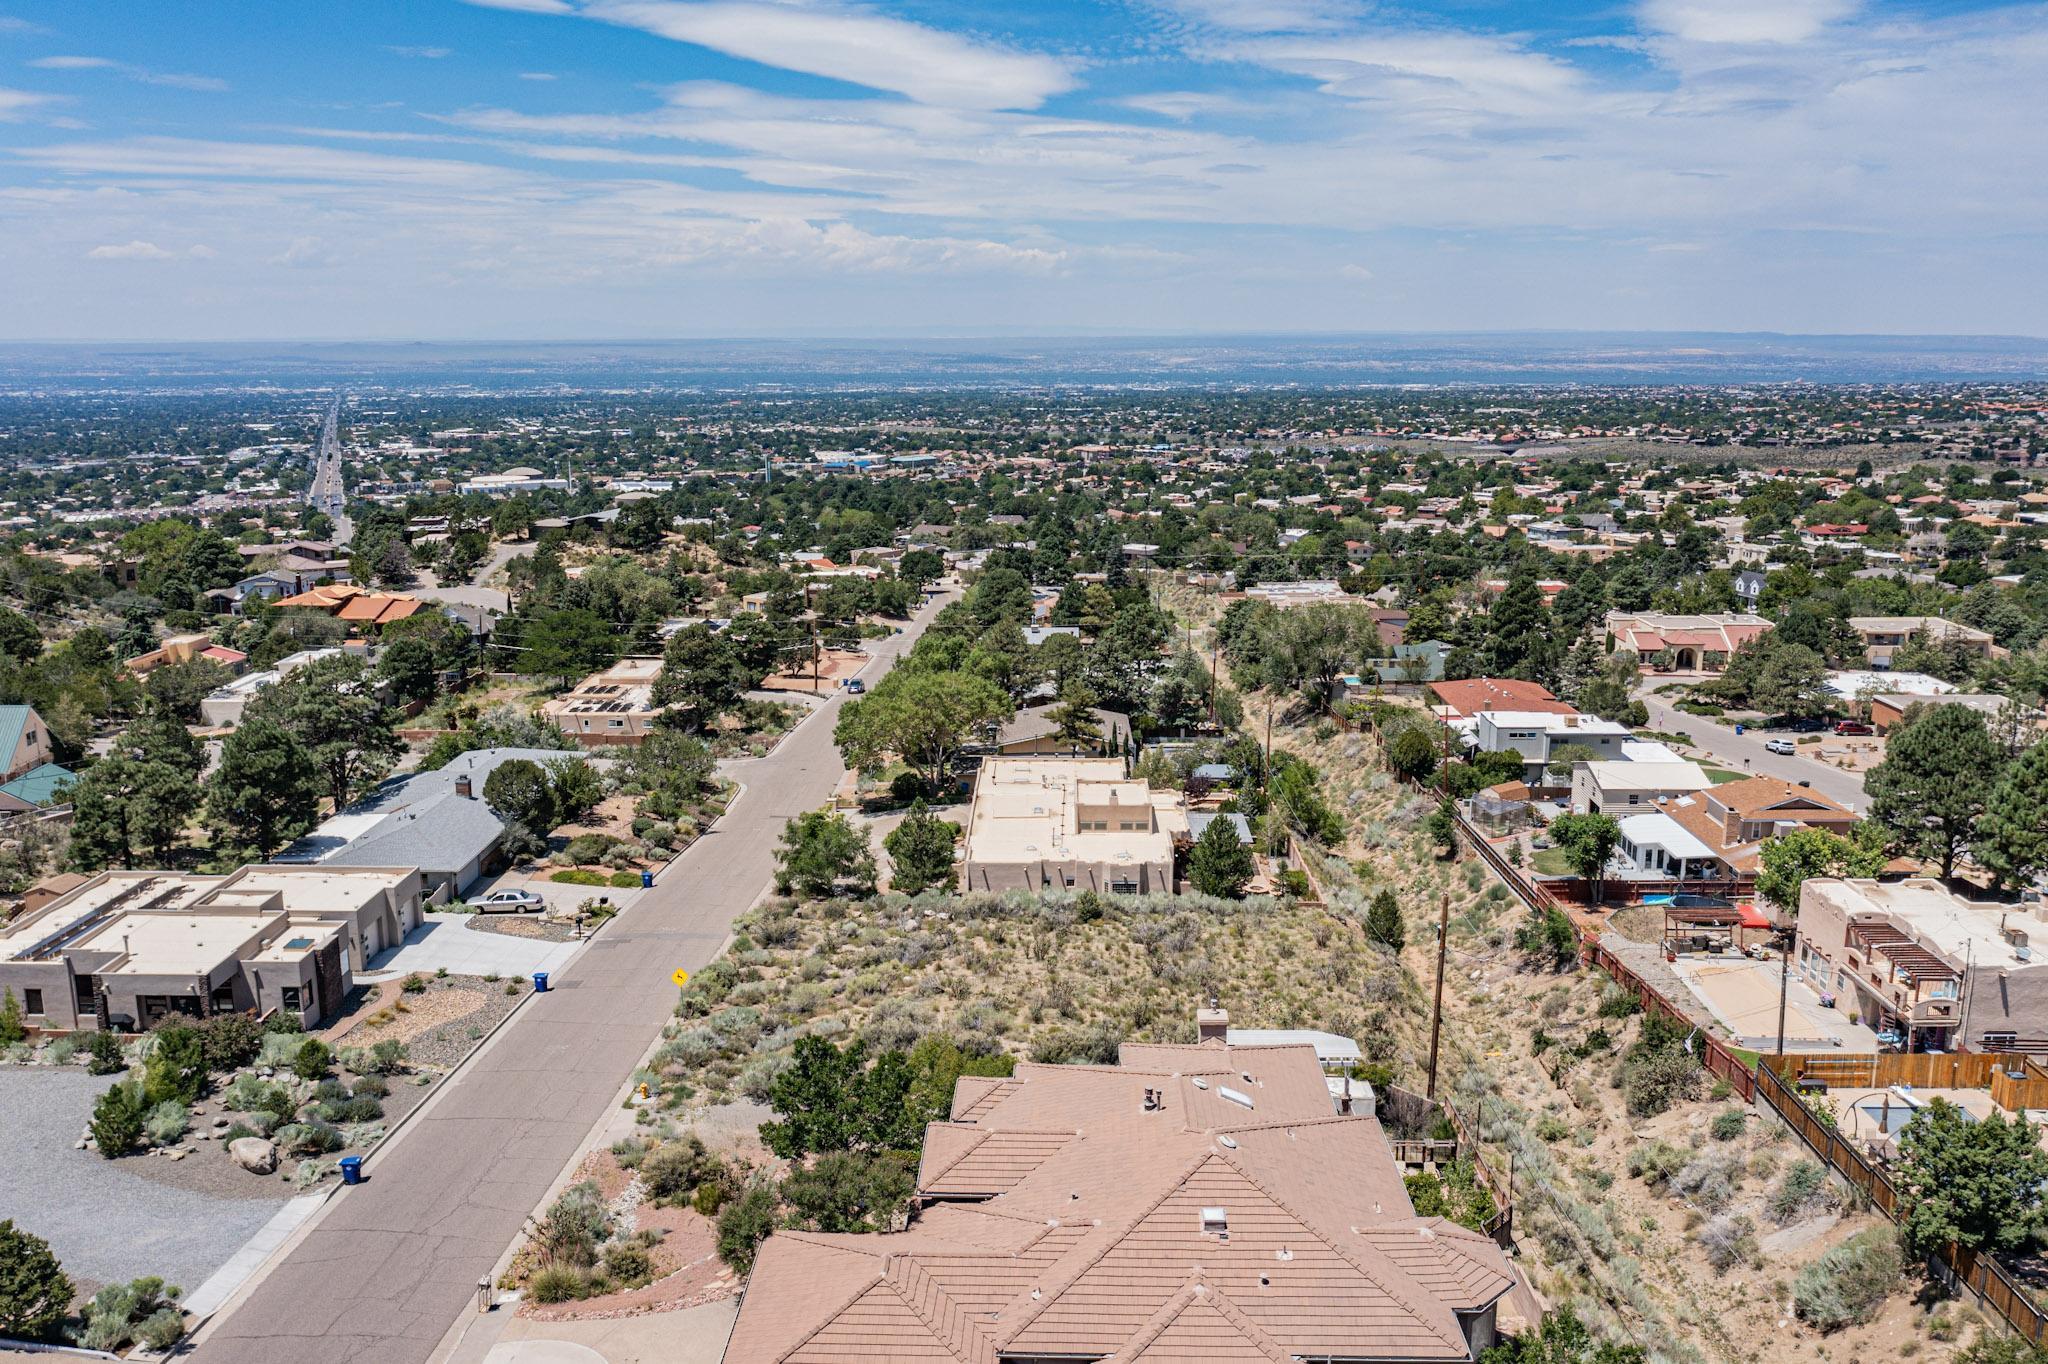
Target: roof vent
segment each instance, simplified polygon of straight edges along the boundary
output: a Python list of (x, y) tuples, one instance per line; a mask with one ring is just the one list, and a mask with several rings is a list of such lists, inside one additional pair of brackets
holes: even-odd
[(1206, 1091), (1209, 1087), (1207, 1080), (1201, 1077), (1193, 1077), (1191, 1082), (1196, 1089)]
[(1291, 1249), (1285, 1246), (1281, 1246), (1276, 1252), (1276, 1259), (1283, 1262), (1291, 1261), (1293, 1257)]
[(1163, 1092), (1158, 1089), (1149, 1087), (1144, 1090), (1143, 1101), (1143, 1112), (1157, 1112), (1163, 1110)]
[(1220, 1096), (1226, 1100), (1249, 1109), (1254, 1108), (1254, 1101), (1248, 1094), (1233, 1088), (1226, 1086), (1219, 1089)]
[(1235, 1138), (1228, 1135), (1223, 1135), (1218, 1138), (1220, 1144), (1227, 1149), (1234, 1150), (1238, 1149), (1239, 1144)]
[(1228, 1238), (1228, 1222), (1227, 1209), (1218, 1205), (1200, 1209), (1201, 1226), (1203, 1233)]

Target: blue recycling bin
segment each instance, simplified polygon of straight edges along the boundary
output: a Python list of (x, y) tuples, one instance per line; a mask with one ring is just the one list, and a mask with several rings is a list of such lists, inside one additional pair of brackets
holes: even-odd
[(654, 881), (653, 871), (644, 869), (640, 873), (642, 889), (652, 888)]
[(1745, 726), (1739, 723), (1734, 726), (1736, 735), (1742, 735), (1745, 731)]
[(546, 993), (549, 988), (549, 977), (547, 972), (535, 972), (532, 977), (535, 993)]
[(347, 1156), (340, 1159), (339, 1166), (343, 1184), (351, 1186), (358, 1185), (363, 1182), (361, 1171), (362, 1156)]

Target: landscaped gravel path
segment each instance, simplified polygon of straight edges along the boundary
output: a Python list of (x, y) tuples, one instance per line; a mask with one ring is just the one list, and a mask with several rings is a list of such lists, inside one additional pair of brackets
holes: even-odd
[[(250, 1180), (251, 1186), (265, 1186), (274, 1196), (220, 1198), (154, 1181), (132, 1172), (141, 1162), (166, 1158), (140, 1155), (109, 1162), (90, 1150), (73, 1149), (97, 1098), (117, 1077), (91, 1077), (80, 1068), (0, 1067), (0, 1216), (48, 1240), (69, 1274), (101, 1283), (155, 1274), (190, 1293), (275, 1214), (293, 1190), (281, 1181)], [(218, 1152), (205, 1152), (187, 1159), (219, 1158)]]

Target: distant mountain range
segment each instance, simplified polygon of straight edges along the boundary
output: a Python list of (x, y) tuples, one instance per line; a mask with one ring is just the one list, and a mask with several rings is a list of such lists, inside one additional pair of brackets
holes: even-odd
[(1416, 333), (1412, 334), (727, 340), (492, 343), (152, 343), (0, 344), (0, 390), (302, 388), (336, 384), (526, 392), (659, 388), (716, 391), (1095, 387), (1211, 389), (1388, 385), (1668, 385), (2034, 382), (2048, 379), (2048, 338), (1988, 336), (1839, 336), (1754, 333), (1586, 332)]

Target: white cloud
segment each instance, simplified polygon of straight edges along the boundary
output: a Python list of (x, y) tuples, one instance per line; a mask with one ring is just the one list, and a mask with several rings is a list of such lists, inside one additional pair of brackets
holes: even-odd
[(1717, 44), (1797, 44), (1813, 38), (1830, 24), (1856, 11), (1858, 0), (1643, 0), (1638, 12), (1641, 26), (1689, 42)]
[(997, 46), (863, 9), (734, 0), (688, 3), (683, 0), (593, 0), (582, 12), (591, 17), (764, 64), (901, 94), (925, 104), (970, 109), (1033, 108), (1076, 84), (1070, 65), (1064, 59)]
[(100, 245), (86, 252), (88, 259), (132, 261), (160, 261), (173, 259), (175, 254), (147, 241), (133, 240), (123, 245)]
[(528, 71), (519, 73), (519, 78), (526, 81), (543, 82), (552, 82), (559, 78), (554, 73), (538, 71)]
[(47, 103), (52, 99), (49, 95), (4, 87), (0, 87), (0, 121), (11, 121), (19, 118), (36, 106)]
[(316, 236), (305, 235), (294, 238), (284, 251), (270, 258), (270, 264), (290, 268), (308, 268), (328, 265), (333, 259), (322, 239)]
[(1352, 282), (1363, 282), (1372, 280), (1374, 276), (1373, 272), (1364, 266), (1353, 263), (1342, 266), (1338, 271), (1339, 277)]
[(48, 70), (105, 70), (142, 83), (201, 92), (222, 92), (230, 88), (226, 81), (213, 77), (180, 73), (161, 73), (104, 57), (82, 56), (52, 56), (34, 60), (29, 65)]
[(387, 45), (386, 50), (402, 57), (418, 59), (439, 60), (452, 55), (453, 50), (446, 47), (431, 46)]
[(1241, 33), (1274, 33), (1319, 31), (1339, 28), (1356, 21), (1367, 7), (1353, 0), (1154, 0), (1167, 11), (1203, 27)]
[(464, 0), (469, 4), (481, 7), (528, 13), (557, 15), (574, 13), (574, 8), (565, 0)]

